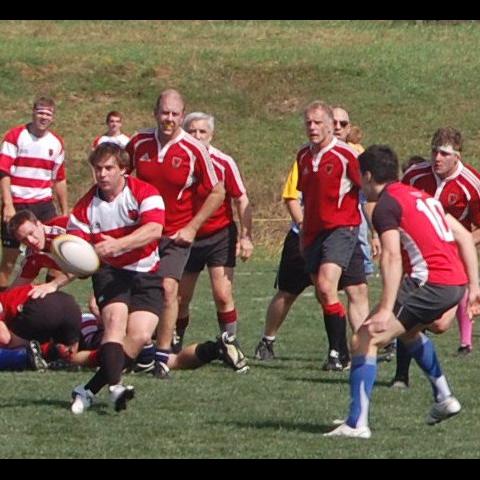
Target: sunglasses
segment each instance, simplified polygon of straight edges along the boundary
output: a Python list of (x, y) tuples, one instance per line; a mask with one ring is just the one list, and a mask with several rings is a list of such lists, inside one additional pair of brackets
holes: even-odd
[(349, 124), (349, 122), (344, 120), (340, 121), (336, 120), (334, 120), (334, 125), (339, 124), (340, 124), (341, 127), (344, 128)]

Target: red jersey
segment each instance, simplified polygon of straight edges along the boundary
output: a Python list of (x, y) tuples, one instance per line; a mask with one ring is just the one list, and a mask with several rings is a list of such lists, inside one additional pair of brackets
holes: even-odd
[(54, 269), (61, 270), (61, 269), (50, 255), (51, 243), (53, 239), (62, 234), (66, 233), (66, 229), (68, 220), (68, 216), (58, 216), (44, 223), (45, 245), (44, 249), (39, 251), (29, 248), (27, 248), (25, 256), (21, 266), (20, 275), (21, 278), (35, 279), (42, 268)]
[(8, 327), (11, 322), (22, 310), (24, 305), (30, 298), (28, 294), (32, 288), (32, 284), (27, 284), (21, 286), (10, 288), (0, 293), (0, 299), (1, 313), (0, 317), (6, 324)]
[(305, 246), (312, 244), (321, 231), (350, 226), (358, 226), (361, 222), (359, 207), (359, 191), (361, 184), (361, 178), (357, 152), (348, 145), (334, 137), (329, 145), (316, 154), (312, 154), (312, 143), (307, 144), (302, 147), (297, 154), (297, 160), (299, 176), (297, 189), (303, 193), (304, 215), (303, 229)]
[(403, 265), (405, 273), (422, 284), (426, 282), (443, 285), (463, 285), (468, 282), (463, 263), (460, 258), (454, 236), (445, 219), (445, 213), (439, 201), (422, 191), (399, 182), (394, 182), (386, 186), (382, 192), (373, 213), (373, 225), (379, 234), (391, 229), (399, 230), (402, 250)]
[(449, 177), (442, 179), (433, 171), (431, 164), (427, 162), (414, 165), (408, 169), (402, 179), (403, 183), (411, 185), (426, 192), (440, 201), (445, 211), (457, 219), (466, 228), (471, 231), (473, 226), (480, 226), (480, 173), (472, 167), (459, 162), (456, 171)]
[(34, 203), (50, 201), (52, 197), (52, 187), (54, 182), (64, 180), (66, 176), (64, 164), (64, 149), (63, 140), (53, 132), (49, 131), (43, 136), (38, 138), (28, 131), (28, 125), (20, 125), (7, 132), (0, 150), (0, 172), (10, 176), (11, 182), (11, 191), (13, 203)]
[[(120, 238), (129, 234), (146, 223), (155, 222), (164, 225), (164, 202), (155, 187), (134, 177), (126, 176), (126, 183), (121, 193), (110, 202), (103, 200), (99, 195), (97, 186), (93, 186), (77, 203), (72, 210), (67, 227), (67, 232), (77, 235), (93, 244), (99, 243), (102, 239), (102, 234), (116, 238)], [(157, 271), (159, 264), (158, 241), (153, 241), (142, 247), (120, 253), (115, 256), (101, 259), (113, 267), (140, 272)]]
[[(214, 166), (218, 179), (223, 180), (226, 192), (225, 199), (223, 203), (201, 227), (198, 231), (196, 238), (199, 238), (211, 235), (229, 225), (234, 221), (232, 209), (232, 199), (241, 197), (246, 191), (240, 172), (236, 163), (233, 158), (214, 147), (210, 146), (208, 150)], [(195, 210), (200, 208), (209, 192), (204, 191), (201, 185), (197, 191), (197, 195), (194, 196), (194, 204)]]
[(135, 168), (137, 177), (155, 186), (163, 197), (166, 205), (166, 214), (164, 235), (171, 236), (190, 222), (194, 215), (193, 198), (198, 187), (202, 187), (206, 192), (210, 192), (218, 182), (212, 162), (204, 145), (186, 132), (182, 130), (178, 136), (163, 146), (158, 142), (157, 129), (147, 129), (136, 134), (130, 141), (125, 149), (129, 153), (133, 168)]

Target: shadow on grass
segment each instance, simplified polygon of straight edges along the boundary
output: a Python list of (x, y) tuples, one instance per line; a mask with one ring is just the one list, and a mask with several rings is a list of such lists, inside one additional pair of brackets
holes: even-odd
[[(305, 382), (325, 384), (349, 384), (349, 376), (339, 377), (302, 377), (304, 378), (298, 377), (286, 377), (285, 379), (286, 381)], [(375, 387), (390, 387), (390, 382), (381, 380), (383, 381), (375, 381)], [(339, 375), (338, 373), (335, 375)]]
[[(63, 400), (53, 400), (45, 399), (41, 400), (37, 399), (20, 399), (13, 403), (6, 403), (0, 402), (0, 409), (9, 408), (19, 408), (34, 406), (48, 406), (57, 408), (69, 411), (72, 402)], [(89, 411), (92, 411), (100, 415), (106, 415), (110, 409), (108, 405), (96, 404), (89, 408)]]
[(223, 422), (217, 422), (213, 421), (207, 423), (214, 425), (230, 425), (239, 428), (253, 429), (252, 428), (263, 430), (266, 429), (275, 430), (300, 431), (308, 433), (319, 434), (329, 432), (336, 426), (331, 424), (307, 423), (293, 422), (273, 420), (262, 420), (264, 421), (252, 422), (253, 421), (245, 422), (239, 421)]

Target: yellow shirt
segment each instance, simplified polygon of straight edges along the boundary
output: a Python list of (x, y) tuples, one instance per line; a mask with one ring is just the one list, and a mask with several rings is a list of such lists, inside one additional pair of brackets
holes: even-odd
[(292, 166), (289, 173), (283, 188), (282, 198), (285, 200), (288, 199), (300, 199), (302, 193), (297, 190), (298, 176), (298, 165), (296, 161), (295, 161)]

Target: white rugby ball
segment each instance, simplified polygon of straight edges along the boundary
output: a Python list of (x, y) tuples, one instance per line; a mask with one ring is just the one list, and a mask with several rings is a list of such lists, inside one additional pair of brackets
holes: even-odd
[(54, 259), (62, 271), (74, 274), (80, 277), (85, 277), (93, 274), (100, 267), (100, 260), (93, 246), (83, 239), (77, 236), (68, 234), (64, 234), (57, 237), (52, 241), (51, 248), (51, 253)]

